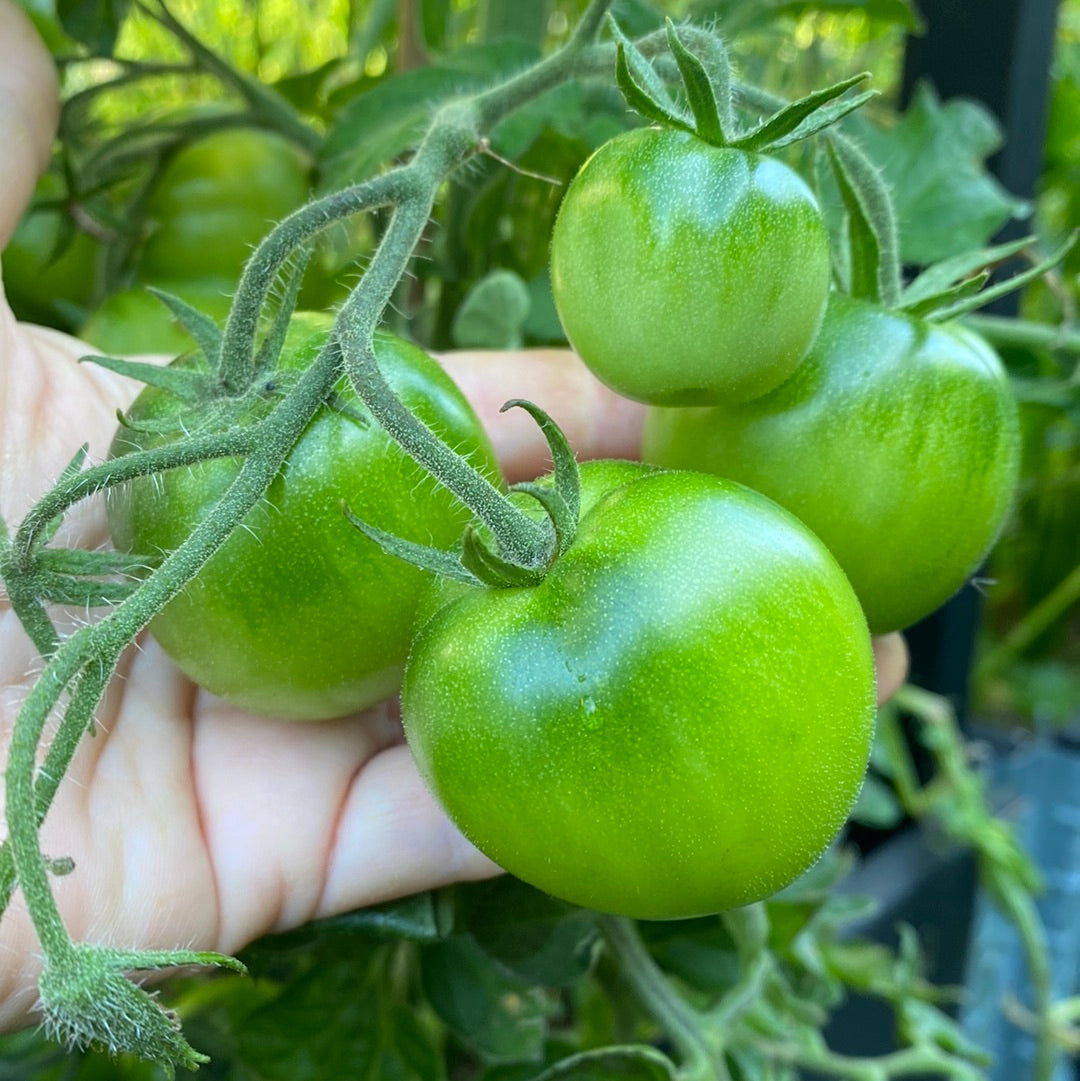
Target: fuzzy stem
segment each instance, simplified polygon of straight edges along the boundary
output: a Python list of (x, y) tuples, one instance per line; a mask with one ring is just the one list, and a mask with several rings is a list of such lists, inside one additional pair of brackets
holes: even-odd
[(33, 506), (22, 522), (13, 542), (11, 557), (15, 576), (32, 572), (35, 549), (41, 536), (58, 516), (86, 497), (134, 478), (211, 459), (242, 455), (250, 452), (254, 446), (251, 428), (198, 436), (150, 450), (140, 451), (110, 460), (62, 480)]
[(1026, 649), (1064, 614), (1080, 601), (1080, 564), (1078, 564), (1010, 630), (1006, 637), (976, 663), (973, 675), (974, 681), (983, 681), (997, 674), (1020, 658)]
[(57, 651), (25, 701), (14, 726), (6, 774), (5, 810), (14, 869), (48, 964), (74, 963), (73, 946), (57, 911), (37, 838), (39, 809), (33, 781), (36, 752), (46, 720), (67, 686), (79, 679), (65, 715), (65, 750), (75, 751), (72, 729), (84, 726), (121, 653), (158, 610), (176, 595), (225, 541), (274, 478), (292, 446), (340, 374), (335, 350), (325, 349), (297, 383), (292, 393), (263, 421), (249, 429), (253, 450), (211, 515), (198, 525), (184, 544), (169, 555), (146, 582), (102, 620), (73, 634)]
[(1015, 318), (977, 314), (970, 314), (962, 318), (963, 322), (971, 327), (996, 346), (1059, 351), (1071, 354), (1080, 353), (1080, 332), (1066, 327)]
[(674, 991), (640, 939), (633, 921), (621, 917), (603, 916), (598, 919), (601, 935), (619, 970), (640, 1002), (675, 1045), (682, 1060), (680, 1076), (684, 1081), (731, 1081), (722, 1050), (713, 1047), (705, 1031), (704, 1018)]

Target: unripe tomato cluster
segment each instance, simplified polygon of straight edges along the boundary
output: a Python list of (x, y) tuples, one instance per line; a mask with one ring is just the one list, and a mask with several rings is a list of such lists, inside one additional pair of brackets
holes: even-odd
[[(1000, 530), (1017, 478), (1016, 412), (996, 356), (975, 335), (831, 293), (829, 240), (814, 195), (793, 170), (767, 155), (707, 144), (689, 133), (648, 128), (618, 136), (595, 152), (567, 192), (553, 234), (551, 261), (554, 297), (571, 343), (602, 381), (650, 406), (642, 463), (585, 463), (576, 535), (537, 585), (433, 585), (356, 536), (342, 537), (341, 496), (382, 529), (451, 548), (465, 521), (456, 501), (417, 488), (415, 469), (378, 429), (327, 407), (298, 445), (261, 506), (154, 624), (159, 635), (191, 676), (245, 707), (307, 720), (360, 709), (392, 691), (403, 665), (402, 722), (419, 770), (454, 821), (481, 850), (522, 879), (571, 902), (646, 919), (697, 916), (767, 897), (808, 868), (839, 833), (859, 794), (872, 742), (875, 693), (870, 633), (898, 629), (928, 613), (962, 585)], [(110, 496), (110, 523), (119, 546), (150, 554), (175, 548), (235, 475), (235, 461), (129, 484)], [(436, 368), (404, 344), (380, 339), (379, 356), (401, 396), (449, 440), (495, 470), (480, 425)], [(153, 443), (180, 406), (149, 389), (131, 412), (137, 426), (117, 436), (116, 454)], [(324, 343), (329, 324), (297, 316), (283, 363), (299, 367)]]

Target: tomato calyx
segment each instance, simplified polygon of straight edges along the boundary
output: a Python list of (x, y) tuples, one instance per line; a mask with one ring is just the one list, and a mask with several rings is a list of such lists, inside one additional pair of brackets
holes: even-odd
[[(499, 537), (499, 524), (486, 515), (482, 507), (474, 508), (478, 520), (465, 528), (459, 550), (449, 551), (413, 542), (386, 532), (359, 518), (344, 502), (341, 509), (350, 523), (388, 553), (441, 577), (492, 588), (532, 587), (542, 581), (556, 560), (568, 550), (575, 537), (581, 510), (581, 483), (577, 461), (563, 432), (549, 415), (536, 404), (519, 398), (506, 402), (500, 411), (521, 407), (536, 421), (550, 449), (553, 465), (549, 483), (524, 482), (510, 486), (510, 491), (530, 497), (542, 510), (541, 530), (537, 541), (536, 518), (516, 505), (510, 524), (518, 546), (509, 545)], [(526, 551), (525, 559), (510, 557), (508, 550)], [(472, 467), (459, 458), (460, 469), (468, 471)]]
[(866, 71), (787, 104), (749, 130), (740, 130), (734, 116), (731, 67), (722, 40), (713, 33), (689, 27), (678, 29), (669, 17), (666, 21), (667, 46), (680, 77), (691, 115), (674, 103), (659, 73), (612, 19), (611, 26), (616, 42), (616, 80), (629, 106), (645, 118), (662, 126), (685, 130), (713, 146), (757, 152), (776, 150), (802, 140), (827, 128), (877, 95), (871, 90), (844, 99), (846, 92), (870, 77)]

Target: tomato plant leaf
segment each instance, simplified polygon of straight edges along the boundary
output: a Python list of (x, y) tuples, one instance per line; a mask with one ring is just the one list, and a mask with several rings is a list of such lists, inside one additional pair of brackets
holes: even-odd
[(432, 1007), (459, 1039), (488, 1061), (508, 1061), (538, 1059), (542, 1053), (547, 1032), (547, 1018), (552, 1008), (542, 992), (514, 976), (485, 953), (470, 935), (458, 935), (446, 941), (422, 948), (420, 969), (422, 985)]
[(1010, 217), (1027, 214), (1027, 204), (1008, 193), (985, 169), (984, 162), (1001, 144), (1001, 131), (989, 111), (971, 100), (953, 100), (943, 104), (929, 85), (920, 84), (906, 113), (890, 128), (883, 128), (858, 115), (848, 121), (862, 148), (879, 167), (892, 190), (901, 239), (900, 253), (905, 263), (923, 266), (982, 246)]
[(675, 1065), (660, 1051), (647, 1045), (608, 1047), (585, 1051), (564, 1059), (537, 1076), (533, 1081), (674, 1081), (678, 1075)]
[[(802, 139), (830, 125), (860, 106), (875, 94), (868, 92), (842, 102), (835, 101), (848, 90), (868, 78), (870, 73), (864, 72), (812, 93), (803, 98), (784, 107), (749, 132), (732, 141), (731, 146), (747, 150), (762, 150), (778, 148)], [(831, 102), (835, 107), (826, 109)]]
[(111, 54), (121, 27), (130, 6), (130, 0), (56, 0), (56, 14), (63, 32), (87, 48), (93, 54), (107, 57)]
[(549, 988), (570, 987), (578, 983), (590, 968), (597, 933), (595, 915), (590, 911), (559, 901), (509, 875), (460, 889), (457, 894), (455, 925), (468, 930), (484, 952), (529, 984)]
[(518, 42), (506, 41), (495, 44), (472, 45), (455, 52), (453, 60), (412, 70), (386, 78), (346, 101), (334, 102), (337, 112), (317, 155), (320, 167), (319, 190), (325, 192), (363, 180), (414, 147), (426, 128), (436, 105), (454, 96), (476, 91), (499, 77), (527, 66), (535, 57), (535, 48)]
[(664, 14), (650, 0), (615, 0), (610, 9), (612, 16), (625, 33), (631, 37), (635, 38), (661, 28), (664, 24)]
[(699, 137), (714, 145), (720, 146), (725, 145), (727, 138), (721, 116), (721, 109), (718, 99), (725, 92), (728, 99), (726, 112), (730, 117), (730, 72), (726, 84), (715, 87), (702, 61), (686, 47), (672, 22), (669, 18), (666, 22), (667, 39), (670, 51), (677, 64), (690, 108), (694, 116), (696, 130)]
[(523, 328), (529, 312), (530, 298), (528, 287), (518, 274), (505, 269), (495, 269), (474, 284), (455, 314), (451, 329), (454, 344), (462, 348), (487, 349), (516, 349), (521, 347), (523, 339)]
[(374, 958), (350, 957), (350, 963), (336, 963), (326, 950), (318, 951), (317, 963), (304, 968), (297, 977), (287, 981), (273, 1000), (248, 1013), (237, 1027), (237, 1053), (246, 1074), (268, 1081), (337, 1081), (347, 1077), (384, 1078), (423, 1077), (438, 1081), (445, 1076), (439, 1049), (420, 1021), (385, 992), (385, 947)]

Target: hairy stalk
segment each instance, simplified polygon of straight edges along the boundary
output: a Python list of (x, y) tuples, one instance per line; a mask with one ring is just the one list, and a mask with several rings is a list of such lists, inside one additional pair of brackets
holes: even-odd
[(975, 313), (964, 316), (963, 321), (996, 346), (1056, 351), (1072, 354), (1080, 354), (1080, 332), (1065, 326), (1055, 326), (1022, 319)]
[[(79, 1042), (105, 1041), (113, 1051), (153, 1048), (163, 1062), (193, 1062), (183, 1041), (147, 1042), (145, 1002), (122, 1014), (90, 1010), (98, 980), (107, 1004), (125, 997), (109, 966), (122, 962), (127, 969), (166, 963), (172, 955), (130, 953), (109, 957), (71, 942), (56, 906), (36, 831), (121, 654), (156, 613), (185, 586), (222, 545), (279, 472), (288, 453), (343, 371), (342, 343), (360, 368), (370, 353), (371, 335), (412, 253), (445, 176), (478, 149), (485, 129), (525, 101), (614, 54), (588, 45), (611, 1), (594, 0), (566, 49), (496, 89), (443, 108), (410, 164), (296, 211), (273, 231), (249, 262), (225, 330), (219, 384), (226, 393), (237, 395), (248, 389), (252, 377), (259, 317), (275, 276), (304, 242), (337, 219), (380, 206), (395, 206), (391, 226), (359, 286), (343, 310), (327, 346), (272, 412), (256, 426), (198, 446), (201, 457), (246, 453), (238, 475), (213, 510), (135, 591), (98, 622), (82, 628), (57, 646), (51, 625), (34, 629), (49, 662), (23, 704), (15, 724), (6, 772), (5, 811), (11, 845), (0, 857), (0, 894), (8, 897), (17, 878), (42, 947), (50, 990), (61, 1007), (49, 1022), (59, 1031), (77, 1032)], [(137, 455), (65, 479), (33, 511), (18, 532), (19, 567), (13, 565), (11, 545), (4, 554), (16, 591), (32, 577), (32, 552), (54, 522), (79, 498), (130, 477), (195, 460), (190, 443), (172, 463), (166, 451), (141, 460)], [(35, 778), (36, 754), (45, 726), (66, 693), (58, 736), (40, 774)], [(31, 624), (48, 618), (38, 605), (20, 605)], [(518, 515), (535, 534), (535, 522)]]
[(972, 679), (979, 681), (998, 675), (1002, 670), (1019, 660), (1027, 648), (1034, 642), (1060, 618), (1080, 601), (1080, 564), (1077, 564), (1059, 583), (1015, 624), (1000, 642), (977, 662)]
[(705, 1019), (674, 991), (642, 942), (633, 921), (619, 917), (605, 916), (599, 918), (599, 926), (605, 945), (634, 994), (676, 1047), (682, 1061), (680, 1076), (685, 1081), (731, 1081), (722, 1050), (707, 1032)]
[(73, 729), (83, 728), (123, 650), (149, 621), (185, 585), (224, 542), (276, 476), (288, 452), (340, 374), (336, 350), (327, 347), (297, 383), (293, 391), (265, 420), (250, 429), (253, 448), (232, 485), (216, 506), (214, 514), (199, 525), (181, 547), (172, 552), (139, 589), (98, 622), (74, 633), (54, 654), (23, 705), (14, 727), (6, 774), (5, 810), (14, 868), (48, 964), (56, 967), (74, 959), (74, 948), (56, 909), (37, 838), (38, 806), (34, 788), (35, 755), (46, 721), (67, 687), (79, 680), (64, 715), (65, 747), (74, 751)]
[(397, 204), (407, 199), (408, 193), (402, 181), (406, 166), (307, 204), (287, 216), (264, 238), (244, 268), (222, 338), (220, 384), (227, 393), (241, 394), (250, 384), (254, 370), (255, 342), (262, 313), (276, 275), (290, 260), (300, 246), (337, 221), (357, 213)]
[(32, 572), (35, 550), (40, 537), (59, 516), (86, 497), (134, 478), (211, 459), (248, 454), (254, 447), (253, 429), (233, 429), (221, 433), (211, 433), (149, 450), (133, 452), (120, 458), (110, 460), (61, 480), (37, 502), (23, 520), (12, 544), (13, 577)]
[[(489, 526), (507, 555), (522, 566), (542, 567), (550, 557), (553, 541), (551, 533), (518, 510), (481, 473), (467, 464), (460, 456), (408, 410), (386, 382), (375, 359), (373, 341), (376, 308), (370, 301), (379, 296), (385, 305), (430, 215), (431, 201), (419, 198), (397, 207), (376, 257), (364, 279), (342, 309), (335, 326), (353, 386), (381, 426), (424, 468), (462, 500), (469, 509)], [(428, 158), (443, 154), (442, 147), (427, 153), (425, 143), (410, 168), (416, 168), (421, 176), (428, 167), (440, 173), (438, 157), (429, 167)], [(435, 196), (430, 186), (418, 184), (417, 189)]]
[(485, 132), (514, 109), (560, 83), (584, 66), (613, 59), (612, 49), (596, 50), (590, 44), (610, 4), (610, 0), (594, 0), (565, 48), (533, 68), (491, 90), (443, 107), (411, 162), (399, 170), (401, 184), (410, 195), (400, 201), (369, 270), (342, 310), (335, 325), (354, 389), (387, 432), (403, 449), (455, 495), (489, 528), (511, 563), (530, 569), (543, 568), (554, 557), (555, 539), (548, 523), (538, 523), (526, 515), (405, 408), (383, 378), (374, 355), (372, 336), (381, 312), (406, 269), (431, 212), (439, 181), (479, 149)]

